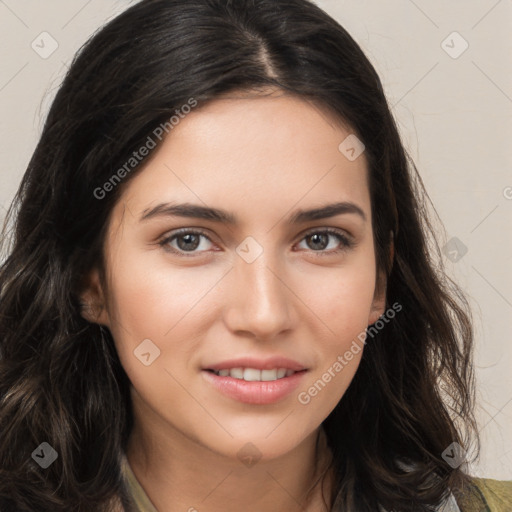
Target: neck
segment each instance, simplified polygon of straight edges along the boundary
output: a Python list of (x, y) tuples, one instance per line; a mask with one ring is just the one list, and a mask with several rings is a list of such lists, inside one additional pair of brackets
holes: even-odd
[(255, 512), (263, 510), (267, 512), (324, 511), (328, 510), (322, 498), (322, 487), (327, 501), (330, 491), (331, 475), (327, 470), (331, 457), (323, 430), (319, 428), (290, 452), (278, 458), (246, 466), (239, 461), (222, 455), (187, 437), (167, 423), (163, 426), (156, 417), (154, 422), (146, 420), (145, 425), (151, 425), (151, 432), (146, 432), (140, 423), (136, 420), (127, 445), (126, 455), (131, 468), (152, 503), (159, 512), (196, 511), (207, 510), (211, 512), (232, 512), (241, 510)]

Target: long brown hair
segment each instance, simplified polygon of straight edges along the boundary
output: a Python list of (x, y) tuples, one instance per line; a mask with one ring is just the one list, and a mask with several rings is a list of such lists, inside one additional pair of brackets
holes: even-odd
[[(334, 511), (375, 512), (381, 506), (388, 510), (427, 511), (440, 502), (450, 489), (461, 489), (468, 478), (460, 468), (449, 465), (441, 454), (454, 442), (468, 449), (472, 440), (479, 446), (473, 413), (474, 387), (471, 359), (473, 338), (468, 306), (460, 290), (446, 275), (428, 216), (428, 202), (415, 166), (404, 149), (377, 73), (360, 48), (340, 25), (309, 0), (142, 0), (108, 23), (85, 44), (77, 54), (53, 102), (40, 138), (8, 215), (14, 226), (11, 239), (4, 233), (5, 259), (0, 269), (0, 490), (1, 510), (108, 511), (118, 497), (128, 511), (130, 507), (121, 476), (120, 460), (133, 424), (128, 379), (120, 363), (110, 331), (81, 318), (79, 297), (81, 279), (95, 265), (103, 268), (103, 245), (108, 217), (126, 183), (143, 167), (142, 162), (105, 194), (98, 191), (163, 122), (193, 97), (202, 105), (226, 92), (277, 86), (288, 93), (317, 102), (349, 126), (364, 144), (368, 163), (377, 264), (387, 277), (387, 304), (401, 303), (403, 310), (368, 342), (358, 370), (346, 394), (323, 424), (333, 456), (334, 495), (327, 497)], [(45, 441), (59, 457), (44, 471), (31, 455)], [(394, 243), (394, 259), (390, 255), (390, 232)]]

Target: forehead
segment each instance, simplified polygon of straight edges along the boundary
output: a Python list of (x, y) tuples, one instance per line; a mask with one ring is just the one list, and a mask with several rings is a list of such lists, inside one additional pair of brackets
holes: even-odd
[(129, 203), (131, 212), (142, 212), (162, 201), (186, 201), (227, 208), (254, 215), (255, 207), (261, 211), (260, 215), (280, 216), (295, 204), (300, 208), (327, 202), (351, 201), (360, 203), (362, 208), (369, 208), (366, 161), (364, 154), (352, 161), (339, 148), (352, 131), (323, 108), (302, 98), (281, 94), (258, 96), (238, 93), (228, 95), (199, 106), (186, 115), (174, 126), (148, 163), (129, 183), (123, 194), (123, 202)]

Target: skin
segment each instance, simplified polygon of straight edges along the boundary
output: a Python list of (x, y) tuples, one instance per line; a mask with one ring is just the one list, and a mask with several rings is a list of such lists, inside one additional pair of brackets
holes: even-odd
[[(323, 510), (317, 490), (308, 500), (304, 491), (314, 483), (316, 461), (327, 454), (314, 450), (321, 424), (345, 393), (360, 363), (362, 350), (305, 406), (298, 401), (298, 392), (307, 391), (348, 348), (361, 332), (384, 312), (384, 291), (376, 293), (376, 266), (365, 156), (349, 161), (337, 148), (351, 131), (306, 100), (278, 93), (268, 97), (229, 96), (196, 108), (176, 125), (143, 170), (128, 183), (111, 215), (105, 246), (108, 287), (102, 286), (96, 268), (91, 273), (82, 298), (100, 307), (99, 314), (86, 313), (89, 319), (110, 328), (122, 363), (131, 381), (135, 423), (126, 452), (130, 465), (153, 504), (160, 512), (206, 510), (211, 512)], [(211, 363), (246, 355), (261, 357), (279, 354), (297, 360), (309, 368), (298, 389), (274, 405), (248, 405), (224, 396), (205, 381), (201, 369)], [(238, 217), (236, 226), (209, 220), (162, 215), (140, 220), (152, 207), (164, 202), (190, 203), (225, 209)], [(367, 219), (353, 212), (291, 226), (285, 220), (298, 209), (310, 209), (341, 201), (357, 204)], [(146, 367), (133, 353), (144, 339), (150, 339), (160, 350), (160, 356)], [(250, 235), (264, 251), (254, 262), (248, 264), (235, 250)], [(181, 228), (203, 229), (209, 238), (176, 238), (166, 244), (182, 254), (169, 252), (159, 242)], [(255, 445), (262, 458), (250, 468), (243, 465), (236, 454), (248, 443)], [(325, 239), (306, 236), (326, 228), (337, 229), (355, 243), (347, 248), (334, 234)]]

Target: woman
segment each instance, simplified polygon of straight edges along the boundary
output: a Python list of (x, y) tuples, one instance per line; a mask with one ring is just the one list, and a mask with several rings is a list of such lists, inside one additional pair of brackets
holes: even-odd
[(364, 54), (342, 27), (307, 0), (143, 0), (118, 16), (92, 38), (77, 55), (55, 99), (10, 213), (16, 212), (14, 236), (0, 274), (0, 425), (0, 510), (131, 510), (400, 511), (507, 509), (510, 483), (473, 479), (464, 472), (466, 453), (478, 439), (473, 411), (472, 331), (466, 302), (457, 287), (437, 270), (418, 178), (404, 151), (378, 77)]

